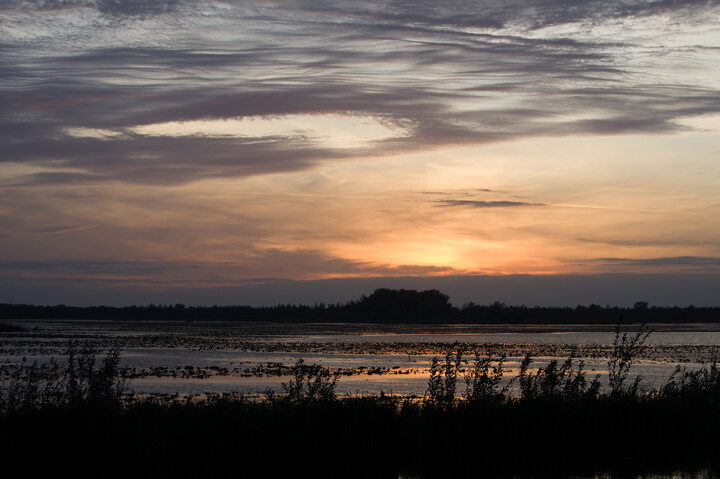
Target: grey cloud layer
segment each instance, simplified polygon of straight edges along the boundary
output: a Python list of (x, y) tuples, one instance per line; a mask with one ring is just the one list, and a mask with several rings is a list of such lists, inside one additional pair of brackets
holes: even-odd
[(74, 8), (95, 8), (100, 12), (117, 15), (137, 15), (158, 14), (167, 13), (173, 11), (178, 4), (178, 0), (0, 0), (0, 9), (29, 10), (56, 10)]
[[(368, 21), (407, 24), (424, 23), (428, 24), (478, 26), (494, 28), (501, 28), (509, 23), (523, 23), (538, 27), (576, 21), (599, 20), (610, 18), (664, 14), (680, 14), (689, 9), (701, 9), (718, 5), (717, 0), (643, 0), (629, 1), (607, 0), (584, 1), (550, 0), (519, 1), (489, 0), (470, 2), (466, 0), (447, 0), (443, 2), (416, 0), (394, 0), (383, 2), (360, 2), (349, 0), (298, 0), (291, 2), (275, 0), (251, 4), (258, 13), (276, 12), (281, 9), (312, 14), (334, 15)], [(94, 8), (100, 11), (117, 15), (158, 14), (174, 12), (179, 5), (224, 5), (249, 6), (246, 0), (0, 0), (0, 9), (51, 10), (74, 8)]]
[[(48, 170), (10, 180), (13, 185), (107, 181), (174, 184), (206, 178), (256, 175), (309, 168), (320, 161), (421, 149), (445, 144), (482, 143), (540, 135), (603, 134), (677, 131), (680, 117), (720, 112), (720, 95), (711, 82), (650, 81), (642, 67), (627, 63), (627, 57), (649, 50), (622, 38), (589, 38), (569, 33), (536, 34), (537, 28), (582, 22), (591, 27), (609, 19), (639, 18), (660, 14), (691, 25), (696, 18), (717, 22), (719, 1), (684, 1), (626, 2), (608, 1), (567, 3), (556, 0), (533, 2), (334, 2), (312, 1), (285, 2), (105, 0), (89, 1), (0, 1), (0, 14), (8, 34), (0, 37), (0, 161), (31, 165)], [(164, 122), (267, 116), (278, 117), (295, 114), (350, 114), (375, 116), (403, 134), (361, 147), (342, 149), (326, 147), (302, 135), (240, 138), (202, 136), (162, 137), (132, 133), (132, 127)], [(73, 128), (107, 129), (117, 134), (106, 138), (79, 138), (66, 133)], [(54, 17), (59, 9), (71, 19), (67, 31), (55, 30)], [(37, 20), (46, 33), (16, 34)], [(703, 45), (692, 45), (683, 51), (690, 56)], [(96, 17), (78, 13), (88, 9), (99, 12)]]
[(671, 266), (702, 267), (720, 267), (720, 258), (711, 257), (681, 256), (679, 257), (668, 257), (641, 259), (617, 258), (600, 258), (594, 261), (621, 266), (650, 266), (654, 267)]
[(331, 256), (316, 250), (284, 250), (271, 248), (262, 250), (255, 250), (241, 262), (210, 263), (172, 262), (154, 259), (123, 261), (85, 260), (65, 261), (17, 261), (0, 262), (0, 278), (12, 279), (33, 278), (111, 281), (119, 283), (176, 284), (184, 283), (213, 284), (243, 283), (248, 278), (269, 276), (277, 278), (302, 277), (315, 272), (319, 269), (326, 273), (360, 276), (381, 275), (426, 275), (436, 273), (450, 274), (459, 272), (451, 267), (419, 265), (405, 265), (395, 266), (354, 261)]

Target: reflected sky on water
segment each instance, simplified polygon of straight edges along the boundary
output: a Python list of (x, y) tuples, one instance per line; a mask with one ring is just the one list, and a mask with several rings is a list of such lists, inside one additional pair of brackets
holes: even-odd
[[(611, 345), (615, 337), (613, 325), (452, 325), (280, 324), (148, 322), (64, 321), (24, 321), (25, 326), (35, 331), (31, 333), (6, 334), (0, 340), (0, 365), (18, 364), (24, 356), (28, 362), (61, 359), (68, 340), (72, 339), (101, 346), (112, 344), (120, 345), (122, 366), (137, 372), (130, 385), (138, 394), (161, 393), (194, 394), (236, 392), (259, 395), (267, 390), (282, 391), (282, 383), (288, 381), (287, 370), (274, 370), (275, 366), (291, 367), (298, 359), (342, 372), (337, 387), (339, 394), (389, 394), (422, 396), (425, 392), (431, 358), (439, 354), (438, 346), (460, 343), (467, 346), (466, 360), (472, 362), (472, 348), (486, 346), (508, 351), (506, 381), (516, 374), (525, 348), (536, 357), (532, 369), (546, 365), (550, 359), (543, 346), (560, 346), (557, 350), (569, 353), (576, 348), (584, 362), (588, 380), (599, 374), (602, 382), (607, 374), (607, 357), (597, 357), (603, 345)], [(699, 367), (698, 351), (709, 354), (714, 346), (720, 344), (720, 326), (692, 324), (688, 325), (650, 325), (651, 333), (645, 344), (662, 351), (661, 360), (642, 359), (632, 367), (631, 375), (642, 375), (644, 385), (650, 388), (665, 384), (678, 365), (693, 368)], [(466, 386), (460, 377), (457, 391), (461, 394)], [(638, 325), (627, 327), (631, 336)], [(560, 361), (568, 356), (557, 354)]]

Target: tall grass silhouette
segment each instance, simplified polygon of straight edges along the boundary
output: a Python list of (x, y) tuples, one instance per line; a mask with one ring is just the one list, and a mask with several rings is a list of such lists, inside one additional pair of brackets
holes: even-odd
[(401, 474), (427, 478), (580, 475), (605, 471), (615, 475), (690, 470), (720, 471), (717, 454), (720, 419), (720, 370), (717, 359), (694, 370), (678, 369), (662, 388), (642, 391), (630, 372), (648, 332), (624, 335), (618, 330), (607, 370), (617, 378), (603, 390), (597, 377), (588, 380), (583, 363), (572, 356), (563, 361), (554, 360), (534, 370), (531, 356), (524, 357), (517, 377), (508, 380), (505, 356), (476, 350), (468, 358), (457, 344), (432, 362), (425, 398), (337, 395), (338, 376), (326, 367), (296, 362), (282, 391), (257, 398), (236, 394), (174, 399), (140, 398), (127, 394), (128, 386), (121, 374), (119, 349), (101, 352), (71, 343), (67, 349), (67, 360), (22, 366), (4, 390), (0, 402), (0, 447), (4, 471), (27, 473), (47, 466), (49, 472), (64, 467), (82, 467), (91, 460), (133, 474), (168, 476), (229, 475), (307, 477), (396, 477)]

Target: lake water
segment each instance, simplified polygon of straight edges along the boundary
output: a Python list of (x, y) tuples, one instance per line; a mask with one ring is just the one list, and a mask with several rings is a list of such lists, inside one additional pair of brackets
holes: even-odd
[[(465, 359), (472, 363), (474, 349), (483, 355), (506, 353), (507, 380), (515, 374), (524, 355), (529, 351), (535, 359), (534, 368), (543, 366), (554, 358), (564, 361), (571, 353), (584, 362), (589, 380), (599, 374), (602, 382), (607, 375), (607, 361), (615, 335), (613, 326), (565, 325), (446, 325), (440, 326), (406, 325), (259, 324), (207, 322), (13, 321), (30, 329), (28, 333), (3, 333), (0, 337), (0, 365), (6, 377), (18, 363), (62, 358), (69, 340), (104, 348), (116, 345), (121, 348), (121, 364), (131, 376), (130, 387), (138, 394), (195, 394), (234, 392), (260, 394), (267, 390), (282, 392), (282, 383), (289, 381), (288, 370), (300, 358), (307, 364), (317, 364), (340, 373), (336, 390), (341, 394), (390, 394), (422, 396), (426, 390), (431, 359), (442, 355), (456, 343), (465, 349)], [(720, 345), (720, 325), (689, 324), (685, 325), (648, 325), (652, 331), (640, 351), (639, 360), (632, 368), (631, 376), (640, 375), (646, 388), (663, 385), (678, 366), (696, 368), (711, 359)], [(632, 336), (639, 326), (629, 325), (627, 334)], [(457, 392), (464, 393), (464, 384), (461, 378)]]

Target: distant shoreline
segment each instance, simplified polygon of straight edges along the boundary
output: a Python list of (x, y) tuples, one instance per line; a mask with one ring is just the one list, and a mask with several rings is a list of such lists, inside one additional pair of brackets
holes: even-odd
[(16, 305), (0, 304), (0, 322), (11, 322), (21, 320), (136, 321), (201, 322), (215, 322), (329, 324), (454, 325), (602, 325), (655, 323), (660, 324), (720, 324), (720, 307), (655, 307), (643, 312), (635, 311), (631, 308), (603, 307), (598, 310), (586, 307), (569, 308), (509, 306), (498, 312), (491, 306), (477, 306), (471, 315), (462, 308), (450, 315), (429, 318), (391, 317), (384, 318), (352, 316), (332, 311), (323, 311), (310, 307), (309, 315), (304, 306), (281, 306), (278, 311), (271, 307), (226, 306), (220, 307), (187, 307), (179, 311), (172, 305), (117, 307), (96, 306), (89, 307)]
[(720, 323), (720, 306), (708, 307), (687, 306), (683, 307), (651, 306), (640, 300), (631, 307), (605, 306), (595, 305), (570, 307), (524, 306), (513, 306), (498, 302), (488, 305), (466, 304), (461, 307), (451, 306), (446, 295), (436, 290), (423, 291), (378, 289), (370, 295), (346, 303), (305, 305), (281, 304), (274, 306), (187, 306), (183, 304), (114, 307), (110, 306), (79, 307), (62, 305), (50, 306), (19, 304), (0, 304), (0, 322), (30, 319), (47, 320), (63, 320), (170, 321), (212, 321), (310, 323), (438, 324), (605, 324), (680, 323)]

